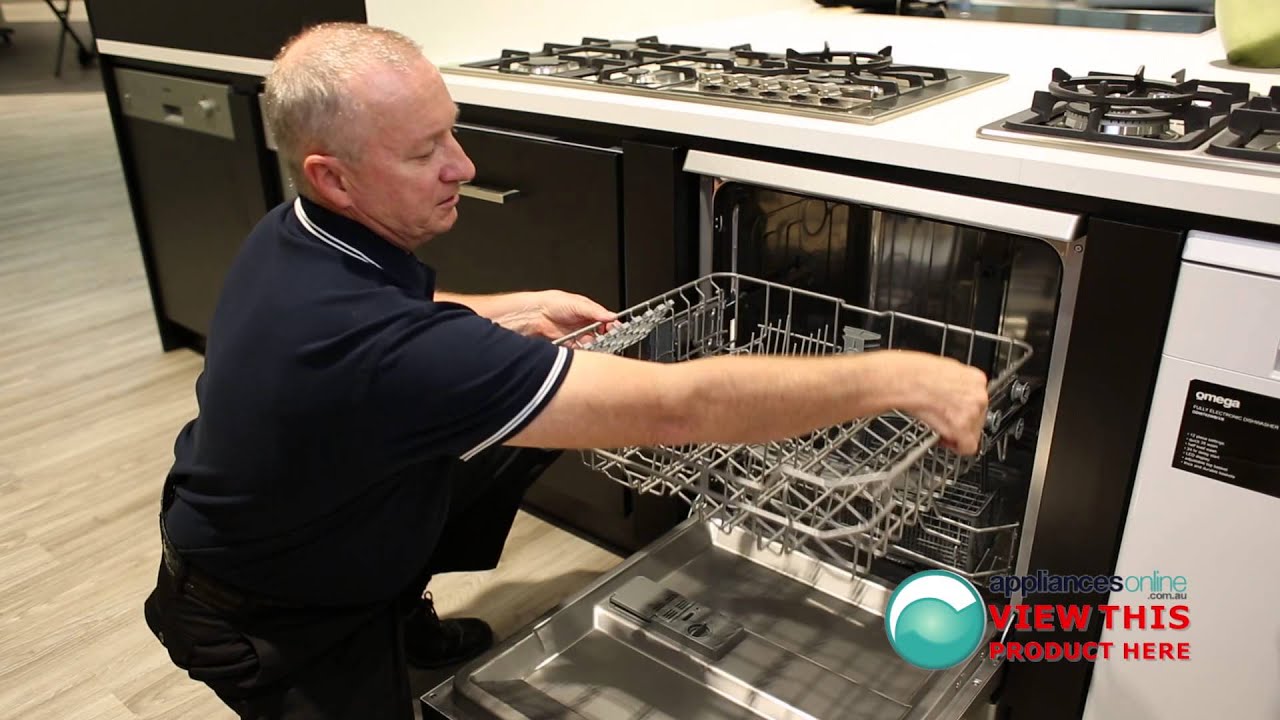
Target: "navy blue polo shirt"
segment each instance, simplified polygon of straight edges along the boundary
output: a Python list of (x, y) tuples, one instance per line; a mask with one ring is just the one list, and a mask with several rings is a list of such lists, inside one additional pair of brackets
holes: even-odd
[(563, 380), (572, 359), (571, 350), (511, 332), (459, 305), (434, 301), (434, 270), (361, 225), (303, 198), (272, 209), (251, 232), (229, 271), (208, 334), (204, 368), (196, 383), (198, 414), (177, 436), (171, 477), (177, 491), (165, 523), (172, 542), (195, 566), (243, 590), (279, 599), (328, 604), (368, 603), (394, 596), (424, 568), (444, 522), (449, 496), (444, 469), (516, 434), (545, 406)]

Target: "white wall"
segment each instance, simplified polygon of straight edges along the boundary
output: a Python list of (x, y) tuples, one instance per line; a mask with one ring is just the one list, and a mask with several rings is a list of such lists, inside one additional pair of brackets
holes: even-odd
[[(503, 49), (539, 50), (544, 42), (577, 43), (585, 36), (622, 40), (657, 34), (661, 40), (661, 30), (718, 19), (818, 7), (810, 0), (563, 0), (365, 0), (368, 23), (401, 31), (422, 45), (427, 56), (437, 65), (498, 57)], [(735, 42), (752, 42), (749, 37)]]

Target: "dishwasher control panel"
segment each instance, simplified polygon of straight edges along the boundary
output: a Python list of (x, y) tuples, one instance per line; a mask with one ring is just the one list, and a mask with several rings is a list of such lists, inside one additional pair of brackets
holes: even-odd
[(228, 101), (229, 88), (225, 85), (128, 69), (116, 68), (115, 76), (122, 113), (127, 116), (233, 140), (235, 133)]

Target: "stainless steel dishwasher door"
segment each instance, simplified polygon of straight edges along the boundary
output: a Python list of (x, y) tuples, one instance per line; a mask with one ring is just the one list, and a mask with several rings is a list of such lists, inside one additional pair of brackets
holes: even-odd
[(224, 278), (245, 237), (268, 210), (268, 182), (260, 162), (259, 141), (252, 122), (256, 107), (253, 95), (238, 91), (231, 85), (118, 67), (113, 74), (121, 110), (124, 159), (133, 187), (136, 218), (148, 276), (161, 320), (162, 340), (170, 348), (168, 322), (204, 338), (207, 334)]
[[(982, 702), (1001, 663), (987, 659), (983, 649), (961, 666), (933, 673), (908, 664), (891, 649), (884, 628), (883, 610), (893, 589), (866, 578), (853, 578), (798, 553), (779, 556), (740, 531), (725, 532), (713, 524), (690, 520), (592, 585), (559, 610), (506, 641), (422, 698), (425, 718), (526, 720), (530, 718), (720, 720), (732, 718), (814, 718), (884, 720), (933, 720), (981, 717), (987, 706)], [(638, 578), (645, 578), (720, 616), (724, 623), (741, 625), (743, 632), (722, 648), (703, 650), (696, 641), (676, 641), (655, 622), (643, 622), (610, 601)]]

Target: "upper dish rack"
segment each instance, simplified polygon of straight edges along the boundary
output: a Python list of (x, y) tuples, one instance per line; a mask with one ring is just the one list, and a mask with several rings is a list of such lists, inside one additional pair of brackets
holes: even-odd
[(987, 371), (991, 404), (978, 455), (964, 457), (939, 445), (937, 434), (915, 418), (896, 411), (843, 423), (785, 440), (754, 444), (699, 444), (590, 450), (583, 453), (586, 464), (639, 492), (683, 495), (700, 515), (727, 530), (738, 527), (777, 552), (800, 551), (854, 573), (866, 572), (872, 560), (885, 554), (950, 485), (966, 474), (983, 454), (1002, 445), (1013, 418), (1031, 395), (1031, 385), (1016, 376), (1031, 354), (1030, 345), (1019, 340), (895, 312), (866, 310), (834, 298), (738, 274), (718, 273), (701, 278), (619, 313), (617, 325), (605, 333), (599, 323), (580, 330), (558, 342), (577, 341), (591, 350), (662, 363), (719, 355), (756, 354), (817, 355), (895, 349), (925, 351), (954, 358)]

